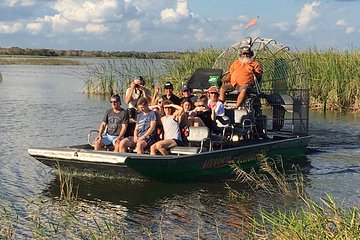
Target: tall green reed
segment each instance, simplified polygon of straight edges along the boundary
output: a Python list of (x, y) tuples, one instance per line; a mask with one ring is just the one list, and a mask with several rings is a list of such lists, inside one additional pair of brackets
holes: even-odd
[(1, 202), (0, 205), (0, 239), (14, 239), (16, 233), (15, 230), (14, 226), (16, 225), (18, 221), (18, 217), (12, 209), (5, 203)]
[[(126, 59), (109, 59), (97, 64), (86, 66), (86, 74), (83, 78), (85, 83), (85, 92), (92, 94), (100, 94), (119, 93), (123, 94), (130, 80), (135, 76), (140, 75), (144, 76), (150, 89), (155, 85), (161, 85), (168, 80), (173, 83), (175, 90), (179, 90), (182, 83), (186, 83), (195, 70), (202, 67), (207, 68), (212, 66), (222, 50), (210, 47), (194, 51), (189, 51), (184, 53), (180, 60), (164, 61), (163, 64), (156, 63), (152, 60)], [(326, 51), (320, 51), (315, 49), (311, 49), (306, 51), (296, 53), (304, 69), (303, 71), (308, 73), (310, 81), (310, 104), (312, 109), (334, 110), (343, 111), (341, 110), (360, 111), (360, 55), (355, 51), (341, 51), (333, 49)], [(280, 72), (275, 69), (264, 69), (268, 74), (264, 76), (264, 87), (266, 87), (266, 82), (270, 82), (276, 78), (281, 78), (280, 74), (294, 76), (289, 72)], [(275, 68), (272, 59), (260, 59), (265, 64), (264, 68)], [(289, 79), (288, 86), (296, 88), (298, 83), (298, 79), (295, 74), (293, 79)], [(288, 71), (295, 71), (289, 67)], [(266, 58), (266, 54), (262, 55)], [(226, 71), (229, 69), (222, 69)]]
[(188, 51), (183, 54), (180, 60), (168, 62), (165, 66), (167, 69), (166, 74), (161, 77), (162, 83), (167, 81), (171, 81), (174, 85), (174, 89), (179, 90), (183, 83), (187, 82), (196, 69), (201, 68), (211, 68), (215, 61), (217, 57), (221, 52), (221, 50), (210, 47), (208, 48), (201, 49), (197, 51)]
[(134, 59), (106, 59), (96, 63), (86, 65), (85, 70), (86, 74), (82, 77), (85, 84), (85, 93), (90, 94), (101, 94), (103, 95), (116, 93), (123, 94), (132, 79), (137, 76), (143, 76), (146, 82), (146, 86), (151, 89), (152, 89), (155, 83), (159, 82), (160, 77), (166, 70), (164, 66), (168, 60), (164, 60)]
[(327, 51), (321, 51), (315, 49), (299, 53), (300, 60), (308, 73), (310, 77), (310, 90), (312, 107), (325, 110), (360, 110), (360, 57), (357, 51), (342, 51), (334, 49), (331, 49)]
[[(360, 228), (360, 211), (359, 207), (355, 207), (345, 208), (335, 200), (332, 196), (328, 194), (319, 201), (315, 201), (308, 197), (305, 191), (304, 179), (298, 168), (295, 168), (295, 177), (288, 179), (281, 161), (275, 161), (264, 157), (257, 171), (253, 170), (249, 173), (244, 171), (235, 164), (234, 169), (239, 181), (247, 183), (255, 192), (261, 191), (263, 193), (270, 195), (278, 194), (285, 197), (294, 197), (299, 199), (295, 207), (288, 209), (273, 206), (270, 210), (261, 208), (258, 216), (247, 216), (247, 221), (244, 221), (244, 226), (240, 226), (244, 233), (248, 239), (350, 239), (358, 239)], [(232, 189), (229, 192), (231, 196), (242, 195)]]

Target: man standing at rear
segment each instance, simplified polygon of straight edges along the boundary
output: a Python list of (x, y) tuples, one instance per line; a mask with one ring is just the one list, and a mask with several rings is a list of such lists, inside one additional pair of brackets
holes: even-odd
[(180, 98), (173, 94), (173, 87), (172, 83), (168, 81), (169, 82), (166, 82), (164, 87), (165, 93), (163, 96), (163, 97), (165, 100), (169, 100), (175, 104), (178, 105), (180, 105)]
[(254, 54), (250, 47), (242, 47), (239, 52), (239, 59), (235, 60), (231, 65), (228, 73), (223, 81), (222, 87), (220, 89), (220, 95), (219, 100), (225, 103), (226, 97), (226, 92), (231, 91), (237, 90), (239, 94), (236, 102), (235, 109), (239, 108), (243, 103), (248, 93), (255, 83), (254, 80), (254, 76), (260, 82), (262, 75), (262, 68), (258, 62), (252, 59)]

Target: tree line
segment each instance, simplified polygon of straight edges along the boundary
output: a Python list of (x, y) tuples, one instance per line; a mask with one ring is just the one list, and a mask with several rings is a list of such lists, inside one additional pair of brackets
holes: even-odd
[(97, 51), (73, 50), (72, 49), (68, 50), (44, 49), (36, 49), (26, 48), (13, 47), (9, 48), (0, 48), (0, 55), (9, 55), (7, 56), (14, 55), (40, 56), (53, 57), (102, 57), (106, 58), (110, 57), (121, 58), (128, 58), (151, 59), (176, 59), (180, 58), (183, 53), (182, 52), (172, 51), (145, 52), (129, 51), (113, 51), (115, 52)]

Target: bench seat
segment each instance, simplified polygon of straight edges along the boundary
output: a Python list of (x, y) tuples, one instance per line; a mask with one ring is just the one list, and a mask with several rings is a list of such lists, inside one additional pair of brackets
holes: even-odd
[(174, 147), (169, 150), (171, 154), (186, 155), (190, 155), (199, 153), (201, 149), (200, 147), (187, 147), (181, 146), (177, 146), (175, 147)]

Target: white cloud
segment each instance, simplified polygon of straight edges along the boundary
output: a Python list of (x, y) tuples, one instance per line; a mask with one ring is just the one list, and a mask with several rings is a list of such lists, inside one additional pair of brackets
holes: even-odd
[(24, 26), (20, 23), (9, 24), (1, 22), (0, 23), (0, 33), (5, 33), (7, 34), (14, 33), (22, 29), (23, 27)]
[(313, 25), (312, 24), (314, 19), (316, 19), (319, 17), (319, 13), (316, 11), (318, 6), (320, 5), (320, 2), (319, 1), (315, 1), (310, 3), (304, 5), (304, 6), (298, 15), (297, 22), (296, 32), (300, 33), (307, 32), (311, 31), (313, 29)]
[(341, 26), (347, 26), (348, 24), (346, 20), (344, 19), (340, 19), (336, 21), (336, 25)]
[(107, 29), (104, 24), (92, 23), (88, 23), (90, 24), (86, 24), (85, 29), (86, 32), (89, 33), (97, 34), (99, 35), (107, 31)]
[(141, 22), (138, 20), (131, 20), (127, 22), (127, 26), (130, 31), (132, 34), (132, 40), (137, 42), (143, 39), (143, 33), (141, 33)]
[(345, 32), (348, 34), (353, 33), (355, 30), (355, 28), (353, 27), (346, 27)]
[(66, 19), (70, 22), (80, 22), (87, 23), (89, 22), (102, 23), (106, 21), (106, 19), (112, 18), (117, 16), (116, 12), (117, 12), (117, 0), (89, 0), (85, 1), (81, 0), (59, 0), (54, 4), (54, 9), (60, 13), (62, 17)]
[(195, 39), (198, 41), (204, 41), (205, 39), (204, 29), (202, 28), (201, 28), (197, 30), (195, 34)]
[(160, 15), (162, 22), (168, 23), (173, 22), (177, 22), (182, 19), (190, 16), (190, 12), (187, 5), (187, 0), (177, 0), (177, 4), (176, 9), (171, 8), (167, 8), (161, 11)]
[(290, 22), (280, 22), (273, 24), (274, 26), (282, 31), (286, 31), (290, 30), (291, 24)]
[(30, 31), (31, 34), (35, 34), (41, 32), (43, 28), (43, 24), (40, 22), (33, 22), (26, 24), (26, 29)]
[(24, 6), (30, 6), (35, 5), (36, 1), (34, 0), (5, 0), (5, 5), (11, 7), (13, 7), (17, 5)]

